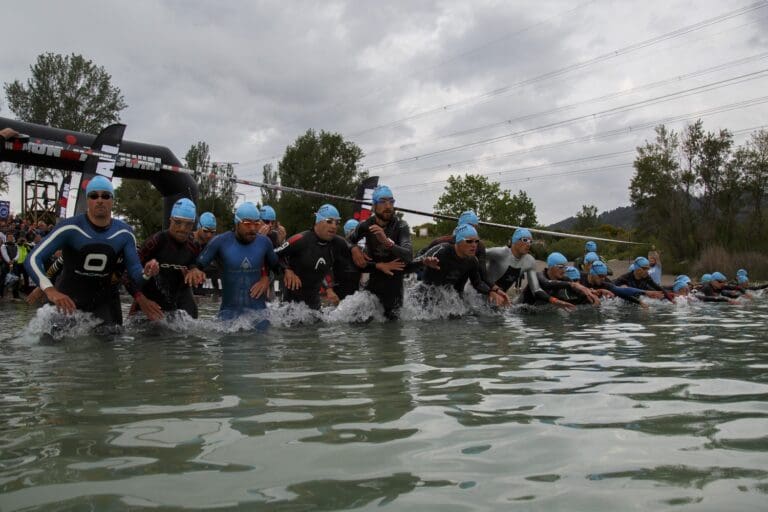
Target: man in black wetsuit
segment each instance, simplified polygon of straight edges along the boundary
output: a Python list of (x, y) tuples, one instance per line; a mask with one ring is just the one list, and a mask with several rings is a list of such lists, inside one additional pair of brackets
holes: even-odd
[(144, 242), (139, 250), (139, 256), (142, 264), (153, 261), (158, 263), (160, 271), (155, 277), (147, 281), (141, 290), (136, 290), (127, 279), (125, 283), (126, 288), (134, 297), (135, 303), (130, 313), (135, 314), (139, 307), (151, 321), (162, 319), (164, 313), (171, 313), (178, 310), (183, 310), (193, 318), (198, 318), (198, 309), (189, 284), (197, 285), (197, 282), (191, 283), (186, 279), (190, 265), (194, 264), (202, 249), (201, 245), (196, 244), (191, 236), (196, 217), (196, 209), (194, 203), (185, 197), (175, 203), (171, 212), (169, 229), (156, 233)]
[[(348, 246), (345, 250), (338, 251), (334, 254), (333, 277), (332, 275), (333, 282), (332, 291), (340, 301), (360, 290), (361, 269), (357, 267), (352, 259), (351, 250)], [(354, 219), (349, 219), (344, 225), (344, 233), (345, 239), (357, 226), (360, 222)]]
[[(567, 280), (565, 274), (567, 266), (567, 259), (560, 252), (553, 252), (547, 258), (547, 266), (543, 272), (537, 272), (537, 278), (539, 285), (549, 296), (553, 296), (572, 305), (577, 304), (599, 304), (599, 297), (579, 282)], [(530, 287), (526, 287), (523, 292), (521, 302), (530, 305), (546, 305), (550, 300), (543, 300), (533, 293)]]
[(487, 295), (491, 303), (498, 306), (509, 304), (509, 299), (506, 293), (497, 285), (489, 285), (481, 276), (481, 264), (476, 256), (477, 248), (480, 242), (477, 231), (469, 224), (464, 224), (457, 227), (453, 234), (452, 243), (446, 242), (434, 246), (420, 257), (416, 258), (413, 263), (422, 263), (425, 268), (423, 279), (424, 284), (438, 286), (452, 286), (459, 294), (463, 293), (466, 284), (469, 280), (472, 285), (480, 294)]
[[(352, 247), (352, 256), (355, 263), (360, 269), (366, 269), (369, 259), (376, 263), (396, 263), (404, 265), (411, 262), (413, 255), (409, 228), (407, 223), (396, 216), (392, 191), (386, 186), (379, 186), (373, 191), (372, 200), (374, 207), (374, 215), (359, 223), (347, 239), (355, 245), (360, 239), (365, 238), (368, 258), (357, 244)], [(397, 311), (403, 303), (403, 283), (404, 277), (402, 269), (387, 272), (378, 268), (371, 271), (367, 289), (377, 297), (383, 306), (387, 317), (393, 319), (397, 317)]]
[(348, 243), (336, 233), (340, 220), (339, 212), (333, 205), (325, 204), (320, 207), (315, 216), (314, 228), (292, 236), (280, 247), (275, 252), (284, 271), (285, 292), (282, 299), (291, 302), (302, 302), (314, 309), (320, 309), (320, 289), (326, 276), (334, 266), (335, 254), (349, 252)]
[(711, 274), (711, 280), (703, 284), (699, 290), (695, 293), (695, 297), (700, 300), (706, 302), (725, 302), (733, 304), (737, 304), (736, 300), (741, 294), (732, 290), (727, 290), (727, 279), (725, 275), (720, 272), (715, 272)]
[(649, 277), (650, 263), (647, 258), (640, 256), (635, 259), (630, 267), (630, 271), (614, 280), (613, 284), (618, 287), (622, 287), (626, 286), (642, 290), (646, 296), (657, 299), (662, 299), (667, 297), (667, 293)]

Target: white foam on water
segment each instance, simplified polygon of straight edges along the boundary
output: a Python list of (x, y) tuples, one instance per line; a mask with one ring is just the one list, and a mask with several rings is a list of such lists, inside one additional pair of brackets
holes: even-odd
[(78, 311), (71, 315), (67, 315), (58, 311), (55, 306), (48, 304), (38, 308), (35, 316), (23, 330), (21, 336), (27, 338), (39, 339), (40, 336), (47, 335), (58, 341), (68, 338), (76, 338), (92, 334), (94, 328), (103, 322), (89, 313)]

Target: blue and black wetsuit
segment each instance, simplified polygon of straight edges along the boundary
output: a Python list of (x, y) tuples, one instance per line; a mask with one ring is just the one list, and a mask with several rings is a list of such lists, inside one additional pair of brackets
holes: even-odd
[[(164, 312), (171, 312), (175, 310), (184, 310), (193, 318), (198, 318), (198, 307), (193, 297), (192, 290), (184, 281), (186, 274), (190, 267), (194, 265), (202, 249), (191, 237), (184, 242), (178, 242), (166, 231), (161, 231), (153, 235), (143, 243), (138, 252), (141, 263), (145, 264), (152, 259), (156, 259), (160, 267), (159, 273), (145, 283), (140, 293), (158, 304)], [(126, 288), (132, 296), (139, 292), (130, 283), (126, 283)]]
[(237, 317), (246, 312), (256, 310), (262, 310), (266, 308), (265, 294), (257, 298), (251, 298), (250, 289), (262, 277), (262, 270), (266, 267), (273, 268), (278, 266), (278, 260), (271, 241), (263, 235), (259, 235), (250, 243), (239, 241), (234, 232), (230, 231), (217, 236), (210, 241), (198, 258), (196, 264), (198, 268), (206, 268), (215, 258), (222, 272), (222, 301), (219, 313), (219, 318), (227, 320)]
[(349, 252), (348, 244), (342, 237), (336, 236), (328, 241), (320, 239), (313, 230), (307, 230), (289, 238), (279, 249), (275, 251), (283, 268), (292, 270), (301, 280), (301, 287), (297, 290), (284, 289), (283, 299), (290, 302), (303, 302), (313, 309), (320, 309), (320, 289), (326, 276), (334, 266), (336, 254), (345, 251)]
[(62, 221), (35, 248), (25, 263), (28, 273), (39, 287), (44, 290), (54, 285), (46, 274), (46, 263), (56, 250), (62, 249), (63, 267), (55, 289), (71, 297), (78, 310), (92, 313), (107, 325), (122, 324), (122, 316), (118, 288), (119, 284), (112, 280), (113, 273), (120, 270), (123, 263), (135, 286), (139, 288), (144, 285), (143, 270), (137, 252), (135, 239), (131, 227), (117, 219), (112, 219), (110, 225), (102, 228), (91, 223), (84, 213)]
[[(375, 215), (358, 224), (348, 237), (349, 242), (356, 243), (362, 238), (366, 238), (366, 250), (374, 263), (387, 262), (399, 259), (408, 265), (413, 258), (409, 225), (395, 215), (383, 228), (385, 234), (395, 245), (387, 247), (379, 241), (377, 237), (370, 233), (370, 228), (376, 221)], [(371, 270), (367, 289), (378, 297), (385, 310), (385, 315), (390, 318), (394, 318), (398, 309), (403, 305), (403, 288), (404, 272), (397, 272), (390, 276), (378, 270)]]
[(644, 290), (630, 287), (618, 287), (608, 278), (604, 276), (602, 284), (597, 285), (590, 282), (586, 273), (582, 273), (579, 282), (583, 285), (591, 289), (604, 289), (613, 293), (618, 297), (628, 302), (636, 304), (642, 304), (638, 297), (639, 295), (644, 294)]

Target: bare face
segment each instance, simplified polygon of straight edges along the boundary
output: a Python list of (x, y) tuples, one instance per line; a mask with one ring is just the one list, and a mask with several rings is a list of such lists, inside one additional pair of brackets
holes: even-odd
[(87, 212), (89, 217), (95, 224), (107, 224), (111, 219), (111, 210), (113, 203), (113, 195), (107, 191), (93, 191), (88, 194)]
[(340, 221), (340, 219), (332, 219), (328, 218), (316, 223), (314, 226), (314, 231), (317, 236), (322, 240), (326, 241), (330, 240), (337, 234)]
[(566, 269), (566, 265), (554, 265), (548, 268), (548, 274), (552, 279), (557, 280), (563, 280), (565, 273)]
[(455, 248), (457, 255), (461, 258), (466, 258), (471, 257), (476, 255), (477, 250), (480, 240), (476, 237), (470, 237), (459, 242), (455, 244)]
[(520, 239), (516, 242), (512, 244), (512, 252), (517, 256), (521, 256), (530, 253), (531, 243), (532, 243), (532, 239), (525, 237)]
[(169, 235), (178, 242), (183, 242), (187, 240), (193, 229), (194, 225), (194, 221), (190, 219), (186, 219), (171, 217), (169, 229)]
[(197, 230), (196, 235), (197, 238), (201, 243), (206, 244), (211, 240), (216, 233), (216, 229), (206, 228), (201, 228)]
[(374, 207), (374, 212), (377, 217), (387, 222), (391, 220), (394, 215), (395, 211), (394, 207), (395, 201), (393, 198), (381, 198)]
[(238, 239), (239, 239), (247, 243), (253, 242), (258, 235), (258, 221), (254, 220), (244, 219), (236, 225), (235, 231)]

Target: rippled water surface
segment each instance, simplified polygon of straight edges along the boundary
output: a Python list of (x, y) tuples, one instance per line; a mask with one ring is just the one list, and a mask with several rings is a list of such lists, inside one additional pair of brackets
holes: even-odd
[(277, 310), (274, 325), (265, 332), (245, 332), (208, 321), (170, 323), (161, 328), (133, 325), (109, 341), (76, 333), (60, 344), (39, 342), (52, 311), (37, 312), (19, 304), (0, 303), (0, 510), (121, 510), (128, 509), (317, 510), (366, 509), (458, 511), (467, 510), (768, 510), (768, 297), (738, 306), (653, 304), (649, 310), (616, 304), (565, 314), (554, 310), (467, 313), (459, 319), (435, 318), (414, 309), (404, 321), (355, 324), (361, 304), (327, 315), (323, 323), (289, 326), (307, 312)]

